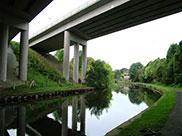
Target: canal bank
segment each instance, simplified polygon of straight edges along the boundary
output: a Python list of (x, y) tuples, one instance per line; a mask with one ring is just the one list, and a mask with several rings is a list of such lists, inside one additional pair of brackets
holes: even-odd
[(90, 91), (94, 91), (97, 90), (93, 87), (88, 88), (90, 87), (86, 88), (78, 89), (71, 89), (56, 91), (40, 92), (32, 92), (23, 94), (9, 95), (0, 96), (0, 105), (7, 104), (5, 105), (10, 104), (18, 104), (22, 103), (33, 102), (37, 101), (53, 99), (58, 98), (71, 96), (76, 95), (78, 95), (90, 92)]
[[(26, 106), (26, 124), (30, 125), (30, 126), (43, 135), (46, 130), (51, 132), (55, 130), (48, 127), (45, 131), (45, 128), (38, 122), (44, 121), (47, 125), (50, 120), (52, 124), (56, 123), (58, 127), (55, 127), (55, 129), (60, 131), (55, 131), (56, 135), (60, 135), (61, 125), (64, 117), (66, 117), (68, 122), (68, 126), (69, 130), (76, 128), (71, 125), (75, 120), (78, 116), (77, 130), (79, 131), (81, 130), (80, 121), (81, 117), (81, 113), (86, 120), (81, 123), (83, 124), (82, 128), (87, 136), (100, 136), (104, 135), (109, 131), (116, 127), (122, 122), (124, 122), (129, 119), (135, 116), (139, 113), (144, 110), (155, 102), (162, 95), (155, 94), (152, 90), (140, 87), (135, 86), (129, 87), (123, 87), (117, 86), (110, 89), (104, 90), (92, 91), (78, 95), (73, 95), (68, 97), (64, 97), (42, 101), (31, 102), (31, 101), (24, 103), (19, 104), (21, 105), (11, 103), (13, 104), (4, 105), (1, 109), (5, 109), (5, 113), (10, 117), (16, 117), (16, 114), (14, 115), (15, 112), (9, 112), (8, 113), (9, 109), (14, 109), (22, 106)], [(9, 133), (15, 129), (16, 129), (16, 118), (13, 124), (9, 126), (7, 130)], [(61, 109), (61, 105), (63, 106), (67, 105), (66, 112), (65, 114), (65, 107)], [(81, 106), (83, 99), (84, 98), (85, 105)], [(85, 112), (81, 112), (81, 108), (83, 108)], [(77, 102), (75, 104), (75, 98), (77, 98)], [(8, 120), (4, 121), (8, 123)], [(67, 101), (67, 104), (64, 103)], [(74, 120), (71, 119), (74, 118)]]
[(106, 135), (110, 136), (116, 136), (114, 135), (122, 136), (126, 136), (130, 135), (135, 136), (155, 135), (159, 135), (161, 134), (161, 130), (164, 126), (176, 102), (176, 92), (175, 92), (168, 87), (157, 85), (152, 84), (136, 83), (131, 83), (138, 86), (142, 86), (148, 88), (149, 88), (155, 91), (161, 92), (164, 94), (163, 95), (154, 105), (149, 108), (144, 112), (142, 112), (132, 119), (120, 125), (111, 131)]

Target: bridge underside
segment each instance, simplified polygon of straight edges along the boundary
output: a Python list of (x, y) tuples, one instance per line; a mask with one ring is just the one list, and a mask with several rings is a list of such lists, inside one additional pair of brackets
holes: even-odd
[(95, 17), (72, 28), (71, 31), (75, 32), (79, 31), (87, 37), (89, 37), (87, 40), (93, 39), (104, 35), (108, 34), (134, 26), (147, 22), (163, 17), (182, 11), (182, 1), (180, 0), (132, 0), (128, 2), (105, 13)]
[[(90, 40), (108, 34), (134, 26), (147, 22), (163, 17), (182, 11), (182, 1), (180, 0), (131, 0), (119, 6), (113, 8), (107, 11), (88, 20), (82, 22), (68, 29), (70, 32), (85, 40)], [(58, 33), (60, 34), (56, 34), (50, 38), (43, 40), (35, 45), (34, 45), (30, 48), (32, 48), (40, 52), (44, 52), (44, 53), (52, 51), (63, 48), (63, 44), (64, 40), (63, 36), (64, 36), (63, 32)]]
[(26, 30), (27, 28), (26, 24), (30, 22), (33, 18), (45, 8), (52, 0), (46, 0), (42, 1), (36, 0), (37, 1), (27, 0), (1, 0), (0, 3), (0, 23), (5, 24), (7, 24), (9, 27), (9, 41), (13, 38), (22, 30)]
[(7, 80), (7, 69), (8, 51), (7, 53), (8, 47), (9, 41), (10, 41), (20, 32), (20, 49), (19, 70), (19, 77), (22, 81), (26, 81), (27, 79), (27, 68), (28, 42), (29, 26), (29, 22), (44, 8), (53, 0), (46, 0), (42, 1), (38, 0), (32, 1), (34, 0), (1, 0), (0, 3), (0, 81), (6, 82)]

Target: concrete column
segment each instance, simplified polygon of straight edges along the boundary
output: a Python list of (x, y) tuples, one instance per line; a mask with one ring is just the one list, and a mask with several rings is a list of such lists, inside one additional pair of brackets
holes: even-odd
[(28, 51), (28, 36), (29, 32), (27, 29), (26, 31), (22, 31), (21, 33), (20, 42), (20, 55), (19, 70), (19, 76), (20, 80), (25, 81), (27, 80), (27, 67)]
[(82, 53), (83, 51), (82, 58), (82, 83), (85, 83), (86, 72), (87, 68), (87, 46), (86, 45), (81, 47), (83, 47)]
[(17, 136), (25, 136), (25, 132), (26, 118), (26, 107), (19, 107), (17, 110)]
[(67, 136), (68, 132), (67, 133), (68, 129), (68, 100), (67, 100), (63, 102), (62, 105), (62, 131), (61, 134), (62, 132), (61, 136)]
[(5, 130), (5, 109), (4, 108), (0, 108), (0, 136), (4, 136)]
[(69, 81), (69, 60), (70, 46), (70, 33), (67, 31), (65, 31), (64, 34), (64, 56), (63, 71), (63, 75), (66, 80)]
[(0, 24), (0, 80), (2, 81), (6, 81), (7, 79), (7, 55), (8, 57), (7, 53), (8, 45), (9, 29), (9, 26), (4, 24)]
[(81, 133), (85, 135), (85, 123), (86, 113), (86, 109), (84, 96), (81, 96), (81, 107), (80, 120), (81, 120), (80, 129)]
[(79, 46), (80, 45), (76, 44), (74, 46), (74, 58), (73, 71), (73, 81), (76, 83), (78, 83), (79, 73)]
[(78, 103), (78, 98), (76, 97), (75, 96), (72, 100), (72, 131), (75, 135), (77, 131), (77, 123), (78, 115), (77, 117)]

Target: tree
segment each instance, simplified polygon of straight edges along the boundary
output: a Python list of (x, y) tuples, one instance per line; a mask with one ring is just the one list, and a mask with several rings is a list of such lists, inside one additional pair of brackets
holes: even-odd
[(64, 50), (62, 49), (60, 50), (58, 50), (55, 55), (55, 56), (60, 63), (63, 63), (64, 57)]
[(174, 44), (170, 45), (170, 48), (168, 49), (167, 56), (167, 62), (169, 62), (174, 56), (174, 55), (178, 50), (178, 44)]
[(114, 73), (114, 79), (120, 79), (121, 77), (121, 71), (119, 70), (115, 70)]
[(143, 81), (148, 82), (156, 82), (160, 81), (159, 77), (160, 79), (162, 75), (161, 71), (158, 71), (158, 69), (163, 61), (166, 61), (164, 60), (159, 58), (155, 59), (157, 60), (151, 61), (146, 65), (148, 66), (145, 66), (143, 70), (144, 70), (143, 73), (142, 77), (143, 75)]
[(179, 84), (182, 83), (182, 40), (179, 44), (178, 49), (175, 54), (174, 57), (173, 65), (174, 79), (175, 84)]
[(126, 68), (123, 68), (120, 70), (121, 74), (125, 74), (123, 73), (130, 71)]
[(137, 74), (137, 70), (141, 69), (143, 66), (140, 62), (136, 62), (138, 63), (133, 63), (130, 67), (129, 71), (130, 79), (135, 82), (138, 81), (140, 80), (136, 77), (138, 77)]
[(111, 78), (111, 73), (109, 73), (113, 71), (111, 70), (109, 70), (108, 65), (107, 66), (105, 62), (100, 60), (95, 60), (97, 61), (93, 61), (90, 65), (90, 69), (91, 70), (87, 71), (86, 78), (86, 84), (89, 86), (95, 87), (99, 89), (109, 88), (108, 87), (108, 86), (110, 82)]

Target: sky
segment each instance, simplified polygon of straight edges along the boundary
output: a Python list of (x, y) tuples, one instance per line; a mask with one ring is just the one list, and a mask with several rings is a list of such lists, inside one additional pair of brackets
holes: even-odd
[[(144, 66), (150, 61), (152, 61), (158, 58), (162, 58), (166, 57), (167, 51), (171, 44), (175, 43), (179, 43), (182, 39), (181, 35), (182, 29), (182, 13), (178, 13), (173, 15), (133, 27), (120, 31), (104, 36), (88, 41), (88, 51), (87, 56), (96, 59), (100, 59), (110, 64), (113, 69), (129, 68), (132, 63), (141, 62)], [(30, 32), (29, 36), (43, 28), (55, 20), (63, 16), (86, 2), (88, 0), (53, 0), (53, 2), (48, 5), (40, 14), (35, 17), (30, 24)], [(73, 48), (71, 46), (70, 59), (73, 57)], [(14, 40), (19, 41), (18, 35)]]

